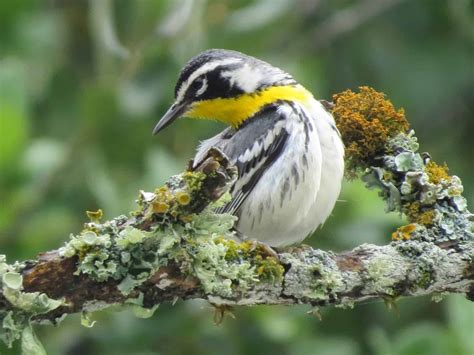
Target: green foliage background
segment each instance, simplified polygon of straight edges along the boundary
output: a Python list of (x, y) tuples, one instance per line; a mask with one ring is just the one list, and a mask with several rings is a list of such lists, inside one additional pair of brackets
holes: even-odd
[[(0, 0), (0, 253), (8, 254), (8, 260), (34, 258), (39, 252), (59, 247), (71, 232), (78, 232), (85, 219), (84, 210), (104, 209), (107, 218), (130, 211), (139, 189), (151, 190), (184, 168), (199, 141), (223, 129), (219, 123), (181, 119), (157, 137), (151, 137), (152, 128), (172, 100), (174, 84), (181, 66), (192, 56), (205, 49), (220, 47), (238, 50), (262, 58), (289, 71), (317, 97), (329, 99), (333, 93), (366, 84), (386, 93), (398, 107), (403, 106), (424, 150), (439, 162), (449, 162), (450, 172), (464, 179), (466, 196), (472, 207), (474, 192), (473, 146), (474, 78), (473, 66), (474, 38), (473, 2), (469, 0), (358, 1), (340, 0), (286, 0), (236, 1), (224, 0), (136, 1)], [(358, 306), (353, 310), (323, 309), (321, 321), (305, 313), (310, 309), (304, 306), (239, 308), (220, 327), (213, 324), (213, 309), (206, 303), (196, 301), (162, 305), (152, 319), (139, 320), (124, 308), (92, 315), (98, 322), (91, 330), (80, 326), (79, 316), (68, 317), (59, 328), (36, 327), (49, 354), (462, 354), (474, 354), (474, 308), (461, 297), (449, 297), (441, 303), (431, 302), (429, 298), (401, 300), (397, 316), (378, 302)], [(388, 242), (392, 231), (403, 222), (397, 215), (386, 215), (376, 193), (365, 190), (360, 182), (347, 183), (332, 218), (307, 242), (317, 247), (339, 251), (367, 242), (381, 244)], [(0, 353), (15, 354), (20, 350), (1, 348)]]

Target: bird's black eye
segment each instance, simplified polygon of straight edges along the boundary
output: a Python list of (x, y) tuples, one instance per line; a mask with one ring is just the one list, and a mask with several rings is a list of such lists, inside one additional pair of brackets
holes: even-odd
[(190, 88), (193, 92), (197, 91), (202, 87), (203, 79), (201, 78), (196, 78), (191, 84)]
[(207, 79), (204, 77), (198, 77), (192, 82), (188, 91), (191, 96), (198, 97), (202, 95), (207, 89)]
[(202, 78), (198, 78), (192, 82), (190, 88), (193, 93), (194, 93), (200, 89), (202, 85)]

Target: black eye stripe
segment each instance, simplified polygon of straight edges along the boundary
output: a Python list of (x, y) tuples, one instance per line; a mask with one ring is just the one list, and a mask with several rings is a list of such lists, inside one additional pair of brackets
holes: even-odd
[[(201, 100), (219, 98), (227, 98), (236, 97), (246, 92), (239, 85), (236, 75), (223, 75), (226, 71), (231, 73), (237, 69), (241, 69), (243, 65), (248, 65), (251, 73), (254, 67), (258, 67), (260, 72), (268, 76), (268, 80), (260, 82), (255, 91), (270, 85), (287, 85), (296, 84), (293, 78), (289, 75), (265, 62), (238, 52), (227, 50), (207, 50), (198, 55), (190, 60), (182, 70), (178, 79), (175, 89), (175, 98), (178, 98), (178, 94), (189, 99), (197, 99)], [(198, 72), (204, 68), (209, 67), (213, 67), (213, 65), (219, 65), (201, 74), (191, 82), (187, 82)], [(203, 81), (205, 78), (207, 86), (203, 88)]]
[(181, 71), (175, 89), (175, 96), (176, 96), (183, 83), (187, 81), (192, 74), (193, 73), (205, 64), (213, 61), (220, 60), (224, 60), (230, 58), (251, 58), (243, 54), (235, 51), (219, 49), (211, 49), (203, 52), (192, 58), (185, 66)]
[[(189, 96), (191, 90), (198, 90), (201, 86), (197, 84), (199, 80), (201, 85), (203, 78), (207, 79), (210, 87), (213, 87), (217, 85), (216, 92), (230, 92), (228, 93), (235, 92), (228, 89), (223, 91), (224, 88), (218, 86), (222, 86), (221, 83), (227, 83), (228, 81), (224, 79), (221, 75), (222, 72), (231, 71), (237, 69), (242, 65), (239, 63), (234, 63), (236, 64), (220, 65), (202, 74), (198, 77), (190, 84), (186, 90), (187, 91), (186, 96)], [(188, 73), (186, 79), (182, 80), (182, 78), (180, 77), (176, 86), (175, 91), (175, 97), (177, 94), (184, 82), (190, 78), (192, 72)], [(203, 63), (194, 70), (197, 70), (205, 63)], [(244, 92), (238, 88), (237, 93)], [(220, 97), (219, 95), (214, 97)]]
[(211, 99), (218, 98), (235, 97), (240, 95), (244, 93), (244, 91), (233, 83), (232, 84), (229, 80), (222, 77), (221, 73), (228, 70), (232, 70), (239, 67), (239, 65), (234, 65), (236, 64), (227, 66), (215, 68), (215, 69), (207, 73), (208, 87), (207, 91), (202, 95), (202, 99)]
[(199, 95), (199, 99), (204, 100), (217, 98), (234, 97), (244, 93), (245, 92), (234, 84), (236, 83), (231, 83), (228, 79), (221, 76), (223, 72), (235, 70), (241, 66), (238, 64), (232, 64), (230, 65), (222, 65), (202, 74), (191, 82), (187, 88), (186, 87), (185, 97), (190, 98), (196, 98), (196, 92), (202, 88), (202, 86), (205, 79), (208, 85), (206, 90)]

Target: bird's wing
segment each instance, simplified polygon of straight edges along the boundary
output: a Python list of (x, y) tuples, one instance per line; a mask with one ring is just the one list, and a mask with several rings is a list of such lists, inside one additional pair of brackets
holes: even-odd
[(264, 173), (280, 155), (286, 144), (288, 137), (288, 133), (285, 129), (281, 129), (279, 133), (274, 136), (274, 140), (266, 147), (262, 144), (256, 143), (251, 150), (250, 159), (245, 154), (237, 159), (236, 163), (239, 173), (238, 180), (231, 190), (232, 196), (232, 200), (226, 205), (217, 210), (218, 213), (227, 213), (236, 214), (243, 203), (254, 188)]
[(216, 210), (217, 213), (223, 213), (238, 214), (239, 209), (265, 172), (278, 158), (283, 150), (287, 142), (289, 134), (284, 127), (284, 122), (285, 116), (277, 110), (274, 106), (270, 106), (256, 115), (239, 130), (227, 129), (218, 135), (202, 143), (198, 150), (195, 161), (199, 161), (198, 158), (202, 158), (210, 147), (216, 147), (222, 150), (229, 158), (231, 162), (237, 166), (238, 170), (238, 178), (231, 190), (232, 199), (228, 204)]

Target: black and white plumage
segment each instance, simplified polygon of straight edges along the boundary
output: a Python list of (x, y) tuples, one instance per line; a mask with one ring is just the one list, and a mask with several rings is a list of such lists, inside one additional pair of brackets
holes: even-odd
[(198, 117), (208, 112), (215, 118), (233, 125), (216, 136), (201, 143), (194, 160), (197, 164), (212, 146), (221, 149), (238, 168), (238, 178), (231, 191), (232, 200), (217, 212), (235, 214), (238, 218), (235, 227), (241, 236), (264, 242), (271, 246), (280, 247), (300, 242), (324, 222), (331, 212), (339, 194), (344, 168), (342, 143), (332, 117), (319, 102), (287, 73), (262, 61), (233, 51), (211, 50), (203, 53), (192, 59), (182, 71), (175, 90), (176, 102), (154, 130), (159, 131), (180, 115)]

